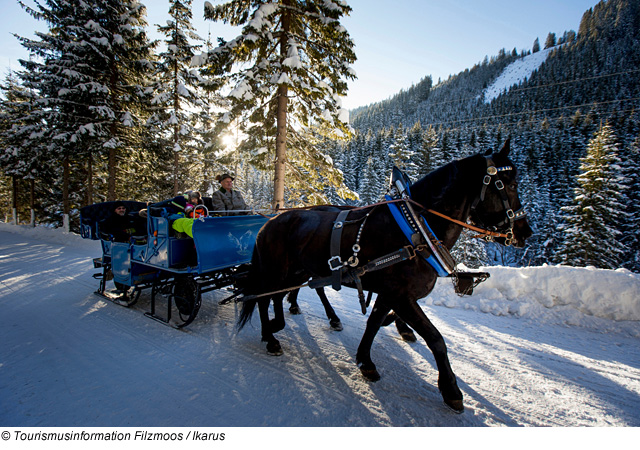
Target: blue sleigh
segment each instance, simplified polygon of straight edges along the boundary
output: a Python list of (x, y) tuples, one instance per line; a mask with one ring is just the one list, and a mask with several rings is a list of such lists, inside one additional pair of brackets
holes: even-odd
[[(81, 237), (102, 241), (102, 256), (94, 259), (94, 267), (103, 269), (93, 276), (101, 282), (96, 293), (120, 305), (131, 306), (136, 303), (142, 290), (151, 289), (150, 311), (145, 315), (166, 324), (181, 328), (191, 323), (196, 317), (201, 305), (203, 293), (235, 285), (246, 275), (258, 232), (269, 218), (262, 215), (247, 215), (216, 217), (205, 217), (193, 220), (193, 239), (172, 229), (170, 220), (158, 211), (150, 209), (146, 221), (146, 230), (139, 231), (126, 242), (114, 242), (112, 237), (100, 232), (100, 222), (113, 210), (114, 202), (107, 202), (85, 207), (81, 211)], [(124, 202), (130, 212), (135, 213), (147, 205), (137, 202)], [(107, 290), (107, 283), (113, 279), (116, 290)], [(160, 313), (162, 299), (166, 299), (166, 309)]]

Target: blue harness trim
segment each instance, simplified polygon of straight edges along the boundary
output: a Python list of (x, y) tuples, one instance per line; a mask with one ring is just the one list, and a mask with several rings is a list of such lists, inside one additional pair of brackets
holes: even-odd
[[(412, 236), (415, 232), (409, 224), (403, 214), (400, 210), (396, 203), (387, 203), (388, 206), (396, 222), (409, 241), (413, 245)], [(429, 257), (424, 257), (427, 262), (431, 265), (440, 277), (447, 277), (449, 274), (436, 259), (432, 253)], [(435, 235), (425, 220), (423, 222), (432, 234)], [(392, 200), (392, 197), (385, 195), (385, 200)]]

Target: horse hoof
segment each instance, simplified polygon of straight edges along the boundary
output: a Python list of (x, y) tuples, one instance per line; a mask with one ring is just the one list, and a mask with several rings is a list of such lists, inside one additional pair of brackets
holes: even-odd
[(283, 354), (283, 350), (278, 342), (274, 343), (268, 343), (266, 349), (268, 354), (272, 356), (280, 356)]
[(451, 410), (457, 414), (461, 414), (464, 413), (464, 409), (463, 400), (450, 400), (444, 399), (444, 404)]
[(289, 312), (293, 315), (297, 315), (301, 314), (301, 309), (298, 307), (300, 306), (292, 306), (289, 308)]
[(372, 382), (376, 382), (380, 380), (381, 378), (380, 374), (378, 372), (375, 368), (371, 369), (360, 367), (360, 370), (362, 374), (365, 379)]
[(330, 321), (331, 330), (332, 329), (336, 331), (342, 331), (343, 329), (343, 327), (341, 321), (337, 320), (339, 321)]
[(406, 331), (408, 332), (404, 332), (400, 333), (404, 341), (409, 342), (416, 342), (417, 340), (416, 336), (415, 335), (412, 331)]

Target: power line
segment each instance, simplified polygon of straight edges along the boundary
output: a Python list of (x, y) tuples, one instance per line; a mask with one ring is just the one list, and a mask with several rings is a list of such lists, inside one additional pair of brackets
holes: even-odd
[[(510, 122), (501, 122), (493, 124), (491, 126), (502, 127), (510, 127), (515, 125), (526, 124), (532, 124), (540, 121), (539, 117), (535, 118), (530, 118), (525, 120), (521, 120)], [(457, 127), (455, 128), (447, 128), (447, 131), (454, 131), (474, 129), (477, 127)], [(618, 110), (619, 113), (625, 113), (640, 112), (640, 109), (633, 108), (633, 109)], [(603, 116), (607, 112), (590, 111), (589, 113), (599, 117)], [(566, 117), (561, 117), (549, 118), (550, 120), (559, 121)]]
[(455, 120), (445, 121), (441, 122), (429, 123), (426, 125), (437, 126), (442, 126), (442, 125), (459, 123), (474, 122), (485, 120), (526, 115), (534, 115), (540, 113), (547, 113), (553, 111), (557, 111), (565, 109), (582, 108), (586, 108), (588, 107), (593, 108), (594, 106), (605, 105), (618, 102), (635, 101), (640, 100), (640, 97), (633, 97), (635, 98), (623, 99), (619, 99), (607, 101), (587, 103), (583, 104), (541, 109), (529, 110), (514, 113), (510, 113), (498, 115), (482, 116), (474, 118)]

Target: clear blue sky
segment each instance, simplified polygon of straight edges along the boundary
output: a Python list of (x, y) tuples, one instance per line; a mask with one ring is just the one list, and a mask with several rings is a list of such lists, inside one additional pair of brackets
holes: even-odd
[[(346, 0), (354, 11), (342, 21), (355, 43), (358, 60), (353, 66), (359, 78), (349, 84), (349, 94), (342, 104), (349, 109), (386, 99), (430, 74), (435, 82), (440, 78), (444, 80), (482, 61), (485, 56), (496, 56), (500, 49), (530, 50), (537, 37), (543, 46), (547, 33), (554, 32), (559, 37), (567, 30), (577, 31), (583, 12), (597, 4), (597, 0), (398, 0)], [(0, 63), (3, 78), (10, 68), (19, 68), (18, 59), (28, 55), (11, 33), (31, 38), (35, 29), (43, 30), (43, 24), (34, 20), (13, 0), (0, 0)], [(240, 32), (203, 19), (204, 0), (193, 0), (194, 27), (203, 38), (210, 32), (213, 37), (233, 38)], [(155, 30), (155, 24), (164, 24), (168, 16), (168, 2), (164, 0), (140, 0), (147, 6), (150, 31)], [(223, 0), (209, 0), (215, 5)], [(29, 5), (33, 0), (23, 0)]]

